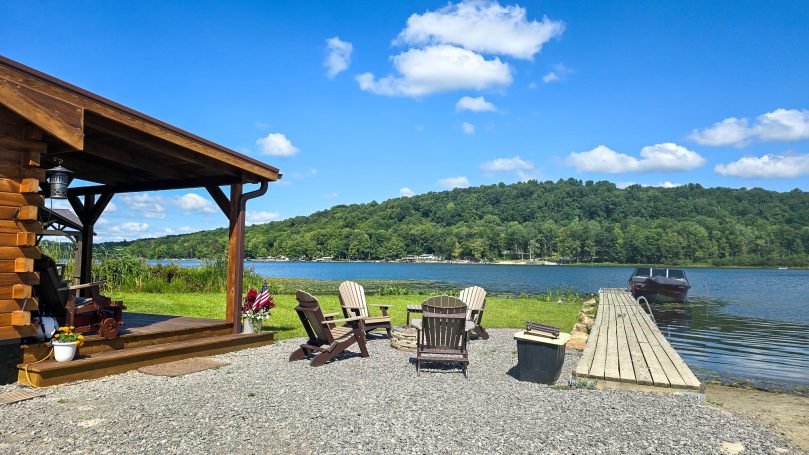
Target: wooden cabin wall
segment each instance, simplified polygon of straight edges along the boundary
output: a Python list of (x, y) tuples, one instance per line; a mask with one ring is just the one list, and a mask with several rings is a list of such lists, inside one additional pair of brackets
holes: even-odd
[(23, 337), (32, 336), (34, 332), (31, 322), (31, 311), (37, 309), (37, 301), (32, 296), (32, 286), (39, 284), (39, 275), (35, 273), (33, 261), (40, 257), (40, 250), (36, 244), (36, 236), (42, 229), (36, 217), (44, 202), (43, 196), (39, 194), (40, 182), (44, 182), (45, 172), (39, 166), (41, 157), (47, 150), (47, 145), (42, 139), (42, 131), (0, 105), (0, 343), (14, 342)]

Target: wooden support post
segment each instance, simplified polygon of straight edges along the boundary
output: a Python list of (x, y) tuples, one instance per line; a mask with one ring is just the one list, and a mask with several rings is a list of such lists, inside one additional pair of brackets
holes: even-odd
[[(83, 201), (77, 196), (73, 195), (69, 195), (68, 199), (77, 215), (82, 222), (81, 239), (78, 243), (79, 251), (79, 264), (80, 268), (79, 277), (81, 283), (89, 283), (93, 281), (92, 276), (92, 263), (93, 265), (92, 253), (94, 224), (95, 224), (114, 195), (114, 193), (103, 193), (96, 202), (96, 194), (88, 194), (83, 196)], [(82, 294), (90, 291), (88, 290), (82, 290)]]
[(228, 322), (232, 322), (234, 333), (241, 333), (241, 305), (243, 285), (244, 234), (245, 224), (245, 211), (242, 201), (243, 184), (234, 184), (230, 186), (231, 192), (230, 199), (228, 251), (228, 267), (227, 302), (226, 317)]

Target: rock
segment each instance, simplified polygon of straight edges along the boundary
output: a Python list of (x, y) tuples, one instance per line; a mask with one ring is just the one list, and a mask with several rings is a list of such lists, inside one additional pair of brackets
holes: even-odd
[(566, 347), (570, 349), (574, 349), (576, 350), (583, 351), (585, 347), (587, 338), (587, 334), (583, 332), (576, 332), (571, 335), (570, 340), (566, 343)]
[(590, 326), (588, 327), (592, 327), (593, 321), (594, 323), (593, 319), (582, 313), (580, 313), (578, 318), (578, 322)]
[(573, 333), (581, 332), (586, 333), (588, 333), (588, 327), (584, 324), (580, 323), (576, 323), (573, 329)]
[(390, 346), (395, 349), (406, 352), (416, 352), (417, 348), (416, 338), (417, 332), (413, 327), (394, 327), (392, 331), (390, 342)]
[(736, 455), (744, 452), (745, 448), (743, 444), (737, 442), (735, 443), (727, 442), (723, 442), (720, 446), (720, 450), (723, 454), (732, 455)]

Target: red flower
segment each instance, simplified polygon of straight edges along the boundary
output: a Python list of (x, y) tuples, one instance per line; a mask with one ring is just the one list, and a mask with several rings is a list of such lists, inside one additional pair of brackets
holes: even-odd
[(250, 288), (247, 292), (243, 302), (243, 310), (247, 311), (255, 309), (253, 307), (258, 293), (254, 288)]

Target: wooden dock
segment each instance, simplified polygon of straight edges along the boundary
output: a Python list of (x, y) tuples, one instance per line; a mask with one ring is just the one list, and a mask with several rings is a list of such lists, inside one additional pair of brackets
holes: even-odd
[(606, 288), (599, 291), (599, 304), (595, 322), (587, 341), (585, 349), (575, 371), (576, 377), (650, 386), (682, 389), (701, 390), (702, 386), (700, 382), (659, 330), (652, 319), (625, 289)]

